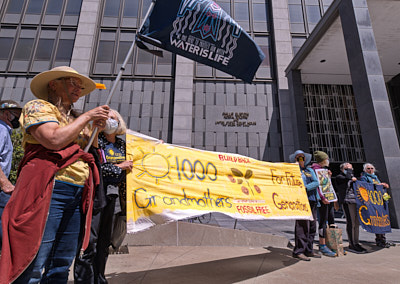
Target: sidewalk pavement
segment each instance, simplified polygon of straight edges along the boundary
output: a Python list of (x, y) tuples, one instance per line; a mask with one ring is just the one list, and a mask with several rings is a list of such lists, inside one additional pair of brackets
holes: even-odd
[[(255, 232), (279, 235), (286, 236), (294, 245), (294, 230), (295, 220), (277, 220), (255, 221), (248, 221), (238, 220), (236, 225), (236, 229)], [(212, 213), (212, 217), (209, 225), (219, 226), (220, 227), (229, 228), (233, 229), (235, 225), (235, 219), (232, 218), (220, 213)], [(360, 227), (360, 231), (359, 238), (361, 242), (365, 241), (375, 243), (375, 235), (371, 233), (365, 231)], [(343, 233), (343, 241), (346, 242), (348, 241), (347, 237), (346, 228), (346, 219), (339, 217), (335, 217), (335, 223), (342, 229)], [(400, 229), (392, 229), (392, 233), (386, 234), (387, 240), (396, 242), (400, 244)], [(318, 232), (315, 237), (315, 241), (318, 241)]]
[[(364, 254), (347, 253), (347, 255), (335, 258), (323, 257), (319, 259), (313, 259), (309, 262), (300, 261), (291, 257), (292, 250), (288, 248), (265, 247), (253, 247), (165, 246), (129, 246), (129, 254), (122, 254), (110, 255), (105, 273), (109, 283), (188, 283), (192, 284), (201, 283), (276, 283), (289, 284), (300, 283), (358, 283), (362, 284), (387, 283), (400, 283), (400, 230), (397, 229), (387, 235), (387, 239), (394, 242), (398, 245), (387, 249), (378, 248), (374, 243), (375, 236), (360, 229), (360, 239), (363, 246), (368, 249), (368, 253)], [(294, 221), (237, 221), (236, 229), (263, 233), (285, 235), (293, 244), (294, 236)], [(235, 220), (222, 214), (213, 214), (209, 225), (225, 227), (233, 229), (235, 224)], [(344, 246), (347, 246), (347, 237), (345, 231), (345, 219), (337, 218), (337, 225), (343, 229)], [(70, 280), (74, 279), (70, 273)]]

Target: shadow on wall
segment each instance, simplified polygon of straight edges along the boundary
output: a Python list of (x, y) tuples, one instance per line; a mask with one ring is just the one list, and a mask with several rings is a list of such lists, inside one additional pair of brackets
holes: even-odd
[(181, 266), (141, 271), (129, 273), (107, 274), (108, 283), (173, 283), (189, 283), (194, 284), (199, 283), (216, 283), (220, 284), (227, 283), (234, 283), (254, 278), (294, 264), (299, 261), (291, 257), (292, 251), (287, 249), (268, 247), (268, 252), (261, 254), (220, 260)]
[[(264, 152), (262, 158), (263, 161), (274, 162), (281, 162), (285, 161), (285, 157), (283, 157), (282, 144), (282, 136), (279, 118), (279, 113), (277, 112), (278, 108), (268, 108), (272, 113), (268, 113), (269, 125), (268, 133), (267, 137), (267, 141), (265, 141), (265, 145)], [(277, 99), (273, 97), (273, 105), (277, 105)]]

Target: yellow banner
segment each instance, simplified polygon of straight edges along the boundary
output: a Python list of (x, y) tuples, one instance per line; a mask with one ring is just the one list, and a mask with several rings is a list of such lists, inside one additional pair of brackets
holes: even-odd
[(155, 139), (129, 130), (126, 136), (127, 148), (127, 159), (133, 160), (133, 169), (127, 176), (127, 212), (128, 232), (137, 232), (148, 228), (154, 225), (197, 216), (212, 212), (220, 212), (237, 219), (257, 220), (266, 219), (312, 219), (311, 212), (306, 192), (298, 165), (287, 163), (270, 163), (235, 154), (213, 152), (167, 144)]

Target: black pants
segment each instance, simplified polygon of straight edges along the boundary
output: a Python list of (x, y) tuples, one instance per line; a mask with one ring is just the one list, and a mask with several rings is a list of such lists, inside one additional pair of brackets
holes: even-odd
[(313, 220), (296, 220), (295, 227), (295, 246), (293, 250), (293, 254), (299, 255), (297, 254), (312, 253), (313, 251), (313, 243), (316, 232), (317, 224), (317, 203), (310, 200), (310, 205), (312, 213)]
[(386, 238), (385, 234), (375, 234), (376, 238), (375, 241), (376, 239), (376, 243), (377, 245), (380, 244), (385, 244), (386, 242)]
[(113, 218), (116, 198), (114, 197), (107, 196), (107, 205), (102, 210), (95, 214), (93, 214), (91, 228), (91, 234), (89, 244), (83, 255), (79, 257), (79, 252), (75, 259), (74, 270), (74, 275), (75, 283), (90, 284), (108, 283), (105, 277), (105, 271), (106, 263), (108, 258), (110, 242), (113, 224)]
[(330, 204), (325, 204), (321, 201), (320, 203), (321, 207), (318, 207), (319, 217), (319, 224), (318, 228), (319, 232), (319, 236), (320, 238), (324, 238), (326, 237), (326, 233), (327, 223), (327, 221), (329, 225), (334, 224), (335, 224), (334, 217), (334, 209), (333, 202), (329, 203)]
[(343, 206), (344, 211), (346, 219), (346, 230), (348, 238), (349, 244), (349, 246), (353, 247), (358, 244), (359, 244), (359, 218), (357, 214), (357, 208), (355, 202), (354, 204), (350, 204), (344, 203)]

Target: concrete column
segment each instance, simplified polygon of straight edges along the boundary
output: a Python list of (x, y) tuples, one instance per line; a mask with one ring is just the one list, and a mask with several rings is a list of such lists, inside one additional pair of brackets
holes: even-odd
[[(92, 56), (95, 50), (95, 37), (97, 26), (98, 19), (100, 12), (100, 0), (83, 0), (79, 20), (71, 61), (71, 67), (78, 71), (80, 73), (85, 75), (89, 75), (91, 63)], [(73, 106), (78, 109), (83, 109), (84, 105), (84, 98), (80, 98)]]
[[(289, 99), (291, 103), (290, 113), (291, 125), (294, 127), (290, 133), (283, 133), (283, 135), (292, 135), (294, 141), (293, 145), (295, 150), (301, 149), (306, 152), (310, 151), (309, 150), (309, 141), (306, 121), (306, 117), (301, 77), (301, 72), (298, 70), (292, 70), (287, 75), (289, 87)], [(289, 154), (293, 153), (293, 151), (290, 153)]]
[(390, 203), (390, 214), (392, 227), (399, 228), (400, 212), (400, 177), (399, 173), (400, 163), (400, 150), (392, 115), (391, 109), (384, 79), (382, 69), (373, 31), (367, 3), (365, 0), (342, 0), (339, 7), (339, 12), (342, 25), (356, 103), (367, 162), (373, 163), (379, 172), (379, 176), (382, 181), (388, 182), (391, 188), (390, 193), (392, 197)]
[(288, 81), (285, 75), (285, 69), (289, 64), (293, 57), (290, 28), (290, 24), (288, 6), (287, 0), (275, 0), (271, 1), (272, 11), (273, 28), (273, 32), (274, 42), (273, 40), (276, 62), (276, 72), (277, 88), (274, 92), (278, 93), (280, 120), (282, 141), (283, 159), (287, 160), (289, 155), (293, 153), (295, 149), (295, 140), (292, 134), (294, 128), (292, 116), (290, 97), (288, 87)]
[(192, 60), (176, 55), (176, 71), (175, 80), (173, 121), (172, 138), (172, 143), (174, 144), (191, 147), (192, 131), (193, 107), (193, 86), (194, 64)]
[(285, 76), (285, 70), (293, 58), (293, 54), (291, 38), (290, 27), (289, 13), (287, 0), (273, 0), (272, 3), (273, 28), (274, 30), (275, 48), (277, 71), (277, 77), (279, 89), (288, 90), (288, 84), (287, 80)]

